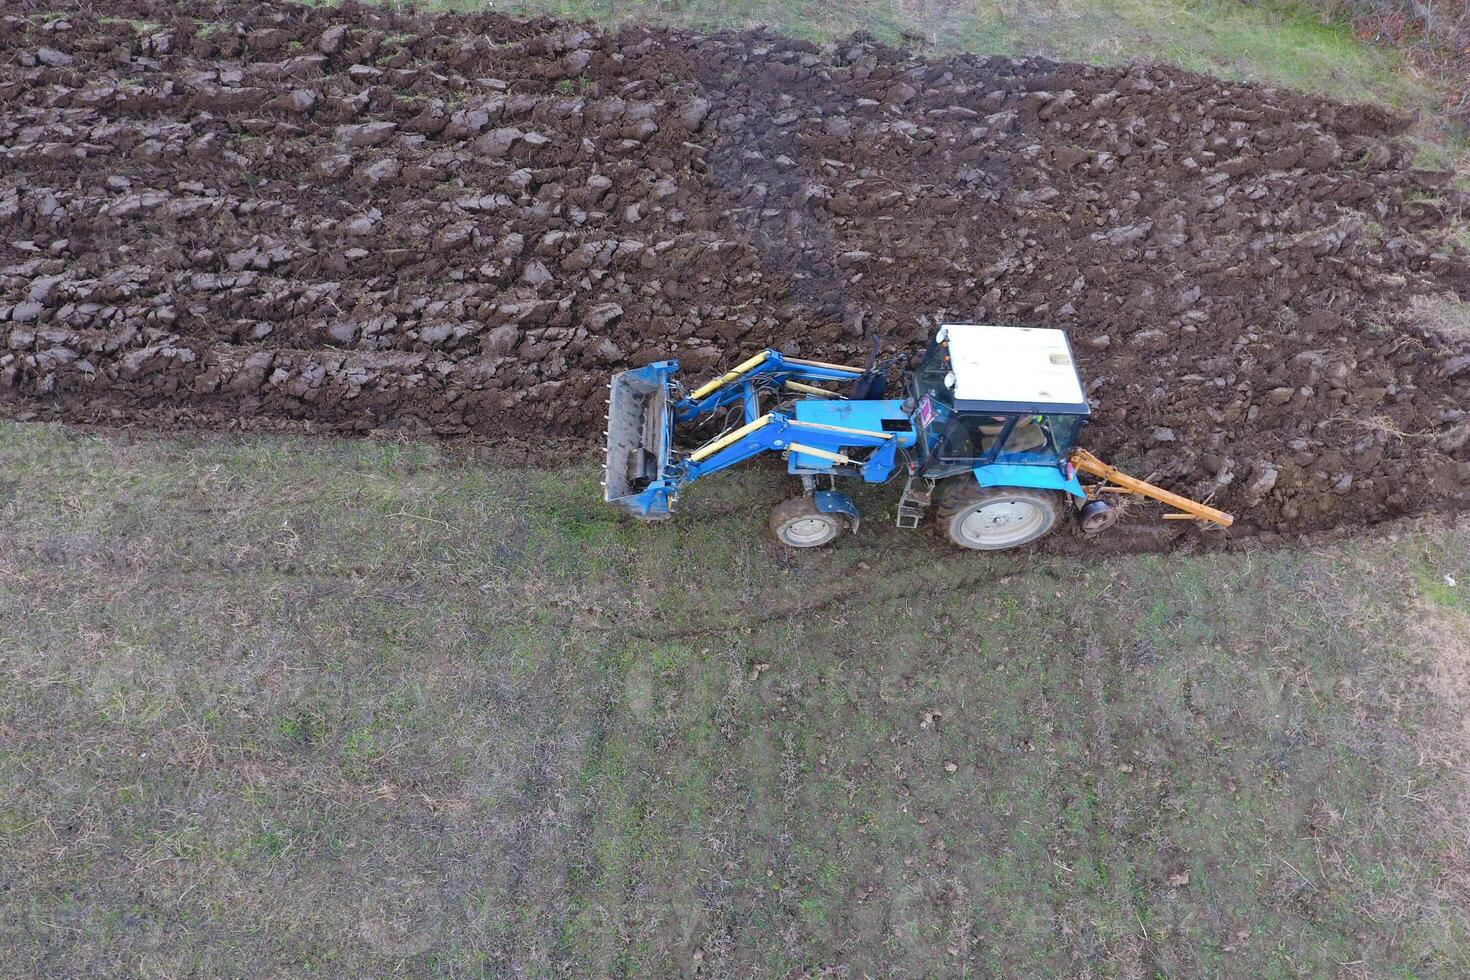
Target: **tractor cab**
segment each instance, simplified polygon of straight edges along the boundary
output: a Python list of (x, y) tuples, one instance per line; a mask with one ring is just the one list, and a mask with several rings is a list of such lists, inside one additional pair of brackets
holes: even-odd
[(983, 485), (1013, 485), (1018, 478), (1027, 485), (1072, 491), (1075, 478), (1066, 465), (1089, 410), (1065, 332), (1055, 329), (953, 324), (939, 327), (910, 382), (911, 419), (915, 428), (919, 474), (934, 481), (972, 469)]

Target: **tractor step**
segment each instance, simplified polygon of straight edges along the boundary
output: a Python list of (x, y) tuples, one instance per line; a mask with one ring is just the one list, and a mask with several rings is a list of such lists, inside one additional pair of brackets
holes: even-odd
[(909, 475), (898, 503), (896, 522), (898, 528), (913, 529), (918, 527), (931, 502), (934, 482), (920, 477), (917, 484), (915, 476)]

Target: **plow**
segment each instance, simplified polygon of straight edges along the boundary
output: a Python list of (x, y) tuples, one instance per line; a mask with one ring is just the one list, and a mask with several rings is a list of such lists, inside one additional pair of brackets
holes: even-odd
[(939, 532), (960, 548), (997, 551), (1030, 544), (1070, 521), (1085, 535), (1097, 535), (1117, 522), (1120, 499), (1149, 498), (1168, 507), (1162, 518), (1228, 528), (1232, 515), (1120, 471), (1077, 445), (1091, 410), (1065, 332), (1056, 329), (950, 323), (936, 328), (916, 366), (903, 356), (879, 364), (876, 349), (865, 368), (829, 363), (765, 350), (690, 391), (678, 377), (678, 361), (661, 361), (614, 375), (610, 385), (604, 500), (635, 519), (660, 522), (673, 516), (681, 493), (690, 483), (768, 453), (780, 454), (803, 492), (774, 506), (768, 523), (777, 540), (795, 549), (822, 546), (862, 523), (857, 505), (841, 487), (846, 480), (880, 484), (904, 478), (894, 517), (899, 528), (918, 528), (931, 514)]

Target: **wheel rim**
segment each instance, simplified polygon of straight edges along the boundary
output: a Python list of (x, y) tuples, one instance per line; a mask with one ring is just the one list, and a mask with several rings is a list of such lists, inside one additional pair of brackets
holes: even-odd
[(1095, 534), (1107, 529), (1115, 523), (1121, 513), (1118, 509), (1104, 504), (1089, 511), (1093, 504), (1089, 504), (1083, 511), (1081, 523), (1084, 533)]
[(958, 524), (958, 535), (973, 546), (991, 549), (1009, 547), (1023, 543), (1043, 533), (1047, 527), (1048, 510), (1025, 499), (1011, 498), (993, 500), (982, 503), (969, 512)]
[(834, 536), (834, 526), (829, 519), (817, 516), (799, 518), (788, 523), (783, 529), (786, 540), (791, 544), (799, 546), (809, 546), (822, 543)]

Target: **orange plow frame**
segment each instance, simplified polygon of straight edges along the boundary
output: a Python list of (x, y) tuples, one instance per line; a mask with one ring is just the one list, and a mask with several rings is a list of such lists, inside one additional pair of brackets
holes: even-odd
[(1166, 520), (1198, 519), (1210, 522), (1221, 527), (1228, 527), (1235, 521), (1232, 515), (1179, 495), (1121, 472), (1117, 468), (1105, 463), (1084, 449), (1074, 449), (1069, 459), (1077, 470), (1099, 478), (1112, 485), (1100, 489), (1149, 497), (1175, 508), (1176, 512), (1163, 515)]

